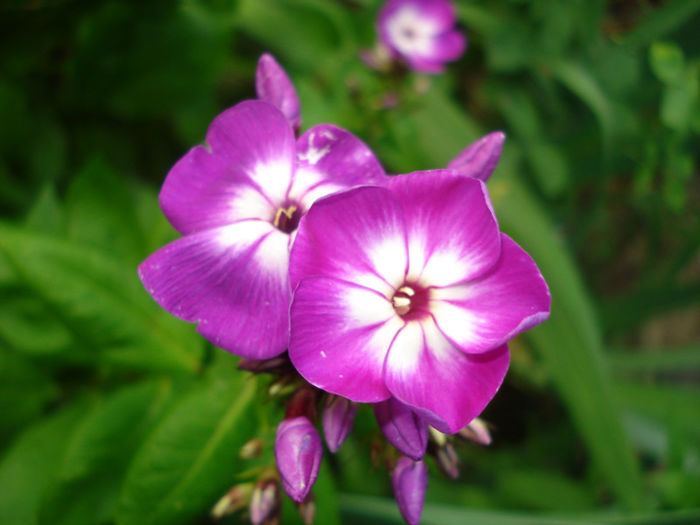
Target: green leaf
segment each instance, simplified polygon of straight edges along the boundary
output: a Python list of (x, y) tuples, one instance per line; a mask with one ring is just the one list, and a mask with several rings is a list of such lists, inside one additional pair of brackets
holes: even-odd
[(652, 70), (659, 80), (669, 84), (678, 82), (682, 78), (685, 68), (685, 63), (682, 49), (678, 46), (672, 43), (662, 42), (656, 42), (650, 47), (649, 54), (649, 59)]
[(700, 9), (700, 0), (675, 0), (666, 3), (655, 9), (649, 9), (644, 19), (638, 26), (624, 37), (623, 42), (631, 46), (635, 46), (642, 47), (650, 44), (655, 40), (662, 38), (676, 29), (692, 20)]
[(25, 219), (25, 227), (47, 233), (57, 235), (62, 235), (64, 228), (64, 216), (53, 184), (45, 184), (40, 191), (36, 200), (30, 209)]
[(254, 399), (255, 381), (246, 375), (232, 371), (228, 378), (210, 380), (177, 403), (142, 446), (130, 467), (121, 495), (117, 523), (121, 525), (135, 524), (142, 525), (166, 523), (190, 523), (196, 516), (206, 514), (220, 496), (236, 482), (236, 475), (241, 469), (239, 454), (240, 447), (254, 435), (256, 429)]
[(69, 359), (82, 358), (94, 363), (96, 350), (100, 359), (112, 364), (178, 372), (198, 370), (202, 346), (201, 339), (195, 335), (193, 329), (163, 311), (150, 299), (138, 280), (135, 267), (109, 256), (102, 251), (0, 223), (0, 252), (4, 253), (20, 280), (67, 328), (78, 348), (65, 355)]
[(19, 437), (0, 462), (0, 522), (4, 525), (37, 525), (39, 505), (44, 492), (50, 485), (68, 439), (77, 420), (83, 415), (85, 408), (84, 404), (74, 403), (59, 412), (30, 427)]
[(611, 348), (607, 357), (615, 371), (621, 374), (662, 373), (686, 373), (700, 370), (700, 345), (677, 348), (651, 348), (647, 349), (641, 348), (631, 349)]
[(619, 411), (613, 400), (609, 372), (605, 365), (599, 328), (595, 315), (580, 278), (570, 258), (556, 238), (546, 218), (533, 198), (515, 177), (495, 182), (490, 185), (500, 226), (528, 251), (537, 263), (549, 285), (552, 296), (551, 319), (529, 332), (529, 337), (534, 343), (554, 383), (566, 404), (577, 427), (585, 441), (596, 467), (627, 507), (637, 509), (644, 507), (639, 468), (629, 441), (621, 425)]
[(163, 380), (125, 387), (109, 395), (99, 403), (79, 422), (68, 444), (60, 466), (57, 470), (56, 481), (44, 499), (41, 511), (41, 522), (53, 525), (66, 524), (77, 525), (81, 524), (106, 523), (114, 519), (118, 497), (130, 458), (169, 403), (173, 394), (173, 384), (169, 381)]

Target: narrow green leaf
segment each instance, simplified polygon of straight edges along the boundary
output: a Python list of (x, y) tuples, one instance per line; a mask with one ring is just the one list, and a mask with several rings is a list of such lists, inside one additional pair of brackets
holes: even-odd
[(4, 525), (37, 525), (39, 505), (44, 492), (50, 485), (68, 439), (75, 424), (85, 411), (85, 405), (80, 403), (73, 403), (63, 410), (30, 427), (19, 437), (0, 462), (0, 522)]
[(60, 466), (57, 470), (56, 481), (44, 498), (41, 513), (41, 522), (48, 524), (90, 525), (97, 522), (104, 523), (113, 521), (120, 489), (131, 457), (145, 436), (170, 402), (174, 388), (170, 381), (164, 380), (157, 382), (150, 382), (125, 387), (109, 395), (99, 403), (79, 422), (68, 444)]
[[(101, 358), (110, 363), (152, 369), (178, 371), (193, 371), (197, 369), (202, 346), (192, 327), (178, 321), (162, 310), (150, 299), (138, 280), (135, 268), (96, 249), (7, 225), (0, 224), (0, 252), (4, 253), (20, 280), (65, 325), (82, 353), (99, 350)], [(67, 355), (68, 359), (80, 356), (78, 351), (75, 356)]]
[(673, 1), (664, 3), (661, 7), (648, 10), (647, 14), (642, 22), (632, 31), (624, 37), (623, 42), (631, 46), (635, 46), (642, 47), (650, 44), (655, 40), (662, 38), (687, 22), (695, 16), (700, 9), (700, 0), (675, 0)]
[(243, 374), (234, 372), (229, 378), (209, 381), (177, 403), (141, 448), (130, 467), (122, 492), (116, 522), (121, 525), (135, 524), (142, 525), (168, 523), (190, 523), (194, 517), (206, 514), (220, 496), (236, 482), (236, 476), (240, 469), (239, 448), (254, 435), (256, 427), (253, 402), (256, 382)]
[(647, 349), (641, 348), (630, 349), (614, 348), (610, 349), (607, 357), (615, 371), (622, 374), (657, 373), (671, 372), (680, 373), (690, 373), (700, 371), (700, 345), (677, 348), (668, 348), (664, 347)]

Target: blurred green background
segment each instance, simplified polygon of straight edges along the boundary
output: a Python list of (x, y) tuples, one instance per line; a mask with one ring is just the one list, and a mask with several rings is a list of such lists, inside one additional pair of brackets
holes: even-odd
[[(698, 136), (700, 129), (700, 0), (478, 0), (457, 2), (460, 23), (471, 39), (467, 54), (440, 77), (390, 77), (366, 69), (357, 52), (374, 44), (374, 19), (380, 3), (373, 0), (4, 0), (0, 5), (0, 521), (3, 525), (208, 523), (207, 511), (232, 485), (253, 478), (271, 458), (271, 442), (280, 413), (262, 381), (235, 370), (236, 358), (197, 337), (194, 327), (162, 312), (143, 290), (135, 274), (139, 261), (176, 236), (157, 207), (157, 191), (170, 166), (192, 145), (202, 141), (209, 121), (221, 110), (254, 95), (254, 67), (261, 52), (271, 51), (289, 72), (300, 94), (305, 127), (328, 121), (349, 129), (371, 144), (390, 173), (442, 167), (466, 145), (488, 131), (502, 128), (508, 135), (503, 158), (489, 184), (501, 226), (535, 257), (554, 294), (551, 320), (511, 344), (513, 363), (504, 387), (483, 415), (493, 426), (493, 446), (460, 445), (462, 478), (455, 482), (431, 473), (424, 524), (700, 523), (700, 300)], [(359, 412), (355, 434), (334, 458), (327, 453), (317, 487), (318, 523), (400, 523), (385, 470), (372, 465), (368, 451), (378, 434), (369, 409)], [(266, 441), (261, 459), (240, 460), (239, 447), (256, 434)], [(286, 504), (285, 523), (298, 523), (294, 508)], [(247, 522), (242, 513), (225, 522)]]

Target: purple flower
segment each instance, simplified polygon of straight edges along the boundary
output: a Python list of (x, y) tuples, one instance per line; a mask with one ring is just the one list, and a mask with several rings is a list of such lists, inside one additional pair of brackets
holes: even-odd
[(421, 460), (426, 451), (428, 439), (428, 431), (426, 423), (407, 406), (393, 398), (374, 404), (375, 416), (380, 428), (388, 441), (397, 449), (404, 454), (416, 460)]
[(198, 331), (212, 343), (243, 357), (262, 359), (274, 357), (286, 350), (288, 338), (288, 312), (291, 296), (288, 278), (289, 247), (300, 219), (316, 199), (345, 188), (378, 180), (384, 176), (381, 166), (365, 144), (348, 132), (331, 125), (314, 126), (295, 141), (294, 132), (283, 114), (266, 101), (245, 101), (223, 112), (210, 125), (206, 139), (207, 145), (194, 147), (171, 169), (160, 192), (160, 205), (169, 221), (184, 237), (160, 249), (140, 265), (139, 274), (147, 290), (162, 307), (181, 319), (198, 323)]
[(316, 429), (306, 417), (302, 416), (282, 421), (278, 427), (275, 443), (275, 456), (283, 487), (286, 493), (297, 502), (302, 502), (308, 495), (317, 477), (322, 457), (322, 449), (321, 440)]
[(447, 168), (455, 170), (467, 176), (479, 179), (485, 182), (488, 180), (496, 167), (501, 155), (503, 145), (506, 137), (504, 133), (500, 131), (496, 131), (486, 135), (468, 146), (455, 158), (448, 164)]
[(409, 525), (417, 525), (420, 521), (425, 494), (427, 486), (427, 471), (424, 461), (418, 461), (415, 462), (406, 457), (401, 457), (398, 461), (392, 474), (392, 482), (395, 498), (399, 507), (401, 514)]
[(506, 235), (500, 233), (484, 183), (449, 169), (395, 176), (383, 187), (359, 187), (317, 201), (301, 222), (291, 256), (290, 281), (296, 289), (291, 309), (289, 356), (297, 369), (312, 385), (358, 402), (379, 402), (393, 397), (411, 408), (436, 429), (454, 434), (480, 413), (497, 391), (508, 369), (509, 357), (506, 341), (543, 321), (549, 316), (550, 296), (546, 283), (530, 256)]
[(444, 63), (456, 60), (462, 55), (466, 47), (466, 37), (454, 28), (456, 20), (453, 4), (448, 0), (389, 0), (380, 11), (378, 22), (378, 31), (383, 44), (396, 56), (404, 59), (410, 68), (423, 73), (441, 73), (444, 69)]
[(357, 404), (352, 402), (345, 398), (338, 396), (329, 396), (324, 409), (322, 423), (325, 439), (329, 449), (333, 453), (337, 452), (352, 428), (357, 408)]
[(256, 92), (259, 99), (270, 103), (279, 109), (285, 116), (294, 130), (298, 131), (301, 126), (300, 105), (296, 91), (288, 75), (271, 54), (263, 54), (259, 60), (256, 73)]

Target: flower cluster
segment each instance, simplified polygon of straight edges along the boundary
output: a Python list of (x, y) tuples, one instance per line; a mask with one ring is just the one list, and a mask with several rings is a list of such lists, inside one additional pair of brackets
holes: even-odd
[[(168, 173), (159, 197), (165, 216), (183, 236), (147, 258), (138, 269), (143, 284), (157, 302), (175, 316), (196, 323), (199, 332), (212, 343), (242, 358), (239, 368), (273, 374), (295, 385), (286, 401), (286, 416), (277, 429), (274, 448), (279, 477), (267, 475), (247, 491), (231, 491), (248, 503), (253, 524), (266, 522), (279, 508), (279, 484), (296, 501), (307, 518), (313, 514), (311, 491), (322, 461), (322, 442), (315, 423), (320, 419), (328, 450), (336, 453), (350, 432), (359, 402), (372, 404), (379, 429), (394, 448), (392, 481), (400, 511), (409, 524), (418, 523), (427, 482), (426, 453), (432, 454), (445, 475), (457, 477), (457, 459), (450, 433), (484, 444), (491, 440), (478, 416), (500, 388), (509, 364), (508, 340), (548, 318), (550, 298), (546, 283), (530, 256), (511, 239), (500, 232), (485, 183), (496, 166), (505, 136), (497, 131), (469, 146), (443, 169), (388, 176), (368, 145), (346, 130), (327, 124), (315, 126), (297, 137), (301, 124), (298, 96), (288, 76), (270, 54), (261, 56), (256, 77), (257, 99), (242, 102), (218, 115), (207, 131), (206, 145), (193, 147)], [(447, 1), (390, 1), (381, 14), (382, 35), (415, 66), (435, 70), (440, 60), (427, 51), (463, 48), (464, 40), (449, 29), (455, 18)], [(402, 31), (416, 21), (420, 30), (413, 44)]]

